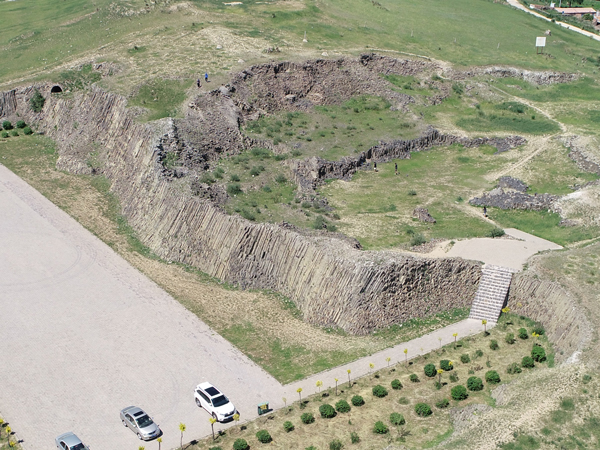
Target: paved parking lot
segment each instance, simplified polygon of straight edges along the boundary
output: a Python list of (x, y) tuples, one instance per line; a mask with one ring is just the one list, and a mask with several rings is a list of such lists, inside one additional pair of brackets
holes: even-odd
[(0, 164), (0, 412), (11, 424), (26, 449), (44, 450), (54, 448), (53, 438), (64, 431), (73, 431), (95, 450), (137, 448), (138, 438), (120, 424), (119, 412), (124, 406), (135, 405), (147, 409), (164, 431), (163, 449), (179, 446), (179, 422), (187, 424), (187, 440), (210, 434), (209, 415), (194, 404), (193, 389), (197, 383), (208, 379), (234, 400), (243, 418), (252, 417), (259, 402), (281, 392), (282, 386), (76, 222)]

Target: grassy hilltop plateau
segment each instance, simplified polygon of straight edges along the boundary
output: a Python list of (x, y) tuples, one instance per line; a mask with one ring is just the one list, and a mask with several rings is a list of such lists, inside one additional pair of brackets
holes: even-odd
[[(503, 0), (283, 0), (226, 2), (214, 0), (0, 0), (0, 93), (14, 90), (28, 107), (1, 117), (8, 107), (0, 96), (0, 162), (87, 228), (283, 384), (289, 383), (393, 346), (468, 317), (470, 305), (455, 303), (407, 313), (391, 323), (378, 316), (362, 328), (350, 319), (319, 318), (316, 307), (284, 282), (261, 273), (244, 276), (202, 266), (208, 255), (194, 256), (182, 226), (165, 246), (147, 230), (155, 225), (131, 212), (125, 178), (162, 179), (179, 197), (209, 204), (211, 213), (259, 231), (304, 239), (343, 263), (385, 268), (404, 257), (441, 257), (462, 239), (491, 237), (505, 240), (504, 229), (515, 228), (564, 247), (533, 256), (513, 279), (506, 312), (491, 331), (475, 335), (404, 363), (374, 368), (368, 377), (331, 384), (286, 401), (286, 408), (189, 445), (188, 449), (233, 449), (271, 447), (282, 449), (600, 449), (600, 351), (596, 323), (600, 315), (600, 41), (558, 26), (551, 11), (548, 22), (515, 8)], [(130, 144), (120, 133), (152, 142), (156, 151), (152, 170), (126, 165), (128, 155), (113, 156)], [(101, 124), (98, 105), (109, 106), (122, 131)], [(591, 20), (571, 18), (568, 22), (597, 34)], [(546, 36), (544, 53), (536, 54), (535, 37)], [(0, 432), (0, 449), (8, 447), (6, 432)], [(49, 109), (70, 111), (57, 119)], [(596, 1), (583, 0), (582, 7), (596, 7)]]

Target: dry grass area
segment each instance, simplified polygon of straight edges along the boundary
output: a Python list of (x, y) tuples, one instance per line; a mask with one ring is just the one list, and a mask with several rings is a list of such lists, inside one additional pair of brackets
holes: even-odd
[[(534, 324), (530, 320), (511, 315), (503, 316), (503, 321), (487, 335), (482, 333), (413, 360), (407, 365), (400, 363), (356, 380), (340, 380), (337, 389), (330, 388), (305, 398), (288, 399), (288, 407), (248, 423), (233, 426), (222, 433), (214, 443), (211, 436), (189, 449), (207, 449), (217, 446), (229, 450), (236, 439), (244, 438), (253, 449), (262, 447), (255, 435), (258, 430), (266, 429), (274, 439), (267, 447), (282, 449), (306, 449), (311, 445), (318, 449), (326, 449), (333, 440), (339, 439), (345, 448), (368, 449), (385, 447), (390, 444), (403, 445), (409, 448), (430, 448), (447, 439), (456, 427), (469, 428), (470, 416), (494, 409), (499, 392), (506, 392), (505, 387), (518, 382), (522, 378), (539, 378), (553, 363), (553, 355), (549, 354), (547, 362), (539, 363), (532, 369), (523, 368), (521, 374), (508, 374), (506, 370), (509, 364), (521, 361), (524, 356), (529, 356), (535, 340), (548, 350), (550, 346), (544, 337), (523, 339), (517, 337), (518, 329), (525, 326), (530, 336)], [(473, 376), (482, 378), (484, 387), (480, 392), (468, 391), (468, 399), (452, 400), (451, 389), (459, 385), (466, 386), (468, 378)], [(333, 419), (322, 418), (318, 409), (324, 404), (335, 405), (339, 400), (346, 400), (351, 406), (350, 413), (339, 412)], [(439, 376), (427, 377), (424, 372), (425, 365), (432, 363), (438, 370), (441, 360), (453, 361), (453, 370), (442, 373), (442, 389), (435, 387)], [(414, 409), (417, 403), (427, 403), (434, 413), (427, 417), (419, 417)], [(501, 379), (500, 386), (485, 381), (485, 373), (496, 370)], [(407, 423), (395, 427), (390, 421), (390, 413), (401, 413)], [(390, 430), (382, 435), (373, 432), (373, 428), (376, 421), (382, 421)], [(372, 388), (377, 385), (385, 387), (389, 393), (380, 399), (373, 395)], [(300, 417), (305, 413), (313, 413), (315, 423), (304, 424)], [(356, 395), (363, 397), (365, 405), (352, 407), (351, 399)], [(513, 333), (516, 339), (512, 345), (505, 342), (506, 333)], [(293, 422), (294, 430), (286, 433), (283, 423), (287, 421)], [(402, 389), (392, 389), (391, 382), (396, 379), (402, 383)], [(448, 399), (448, 405), (442, 408), (436, 406), (437, 401)], [(351, 433), (356, 433), (361, 441), (352, 444)], [(497, 341), (499, 348), (493, 351), (490, 347), (492, 340)], [(412, 373), (418, 376), (419, 382), (409, 381)], [(324, 386), (334, 385), (334, 380), (323, 380)], [(461, 355), (468, 355), (469, 362), (461, 362)], [(562, 390), (554, 391), (560, 393), (568, 389), (566, 384)], [(507, 399), (511, 394), (503, 394)]]

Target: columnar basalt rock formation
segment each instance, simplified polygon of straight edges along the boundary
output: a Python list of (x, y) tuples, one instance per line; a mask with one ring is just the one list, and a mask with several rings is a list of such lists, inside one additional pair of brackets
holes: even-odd
[(111, 181), (113, 191), (121, 201), (123, 213), (142, 241), (161, 257), (193, 265), (211, 275), (247, 288), (273, 289), (291, 298), (302, 311), (306, 320), (314, 324), (340, 327), (352, 333), (366, 333), (376, 328), (456, 307), (470, 306), (480, 277), (479, 263), (455, 259), (429, 259), (402, 256), (391, 252), (361, 252), (343, 240), (317, 233), (309, 235), (284, 226), (252, 223), (241, 218), (227, 215), (211, 202), (192, 195), (188, 178), (165, 176), (161, 156), (169, 142), (175, 138), (173, 119), (164, 119), (151, 124), (138, 124), (126, 107), (126, 99), (94, 88), (87, 92), (75, 94), (71, 99), (49, 95), (50, 86), (37, 86), (47, 98), (43, 111), (38, 114), (31, 113), (27, 102), (35, 89), (27, 88), (0, 95), (0, 104), (8, 105), (2, 112), (7, 116), (18, 114), (56, 140), (60, 153), (58, 167), (77, 173), (91, 173), (90, 154), (95, 151), (98, 161), (96, 169)]

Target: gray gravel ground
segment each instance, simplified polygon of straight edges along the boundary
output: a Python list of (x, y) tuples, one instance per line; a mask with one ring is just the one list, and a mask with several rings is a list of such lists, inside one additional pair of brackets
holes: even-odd
[[(0, 382), (0, 412), (11, 424), (26, 449), (44, 450), (54, 448), (53, 438), (61, 432), (73, 431), (95, 450), (133, 449), (140, 445), (135, 435), (120, 424), (119, 411), (125, 406), (136, 405), (146, 409), (163, 429), (163, 449), (179, 446), (179, 422), (187, 424), (187, 440), (210, 434), (209, 415), (194, 404), (193, 389), (197, 383), (207, 380), (219, 387), (234, 401), (244, 419), (254, 416), (257, 404), (281, 389), (281, 385), (76, 222), (0, 164), (0, 341), (1, 345)], [(158, 448), (158, 443), (147, 443), (146, 448)]]

